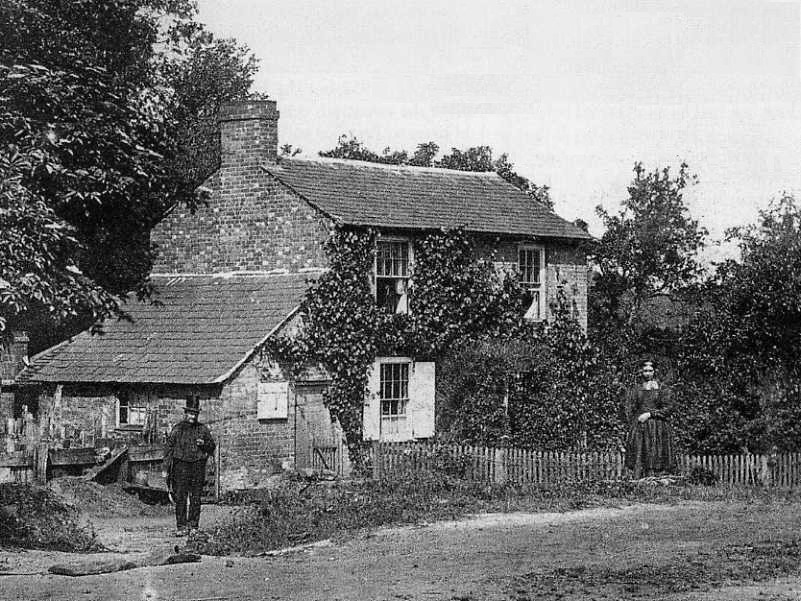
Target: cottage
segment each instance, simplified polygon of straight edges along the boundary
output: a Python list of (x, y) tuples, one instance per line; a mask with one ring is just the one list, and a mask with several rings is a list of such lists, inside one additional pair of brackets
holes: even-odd
[[(220, 116), (222, 151), (221, 167), (206, 183), (209, 203), (194, 213), (177, 206), (151, 233), (159, 254), (152, 273), (156, 302), (128, 301), (129, 320), (106, 322), (101, 335), (84, 333), (34, 357), (20, 379), (43, 387), (38, 409), (42, 430), (52, 437), (160, 440), (178, 418), (187, 396), (200, 397), (204, 420), (219, 439), (218, 476), (221, 489), (257, 486), (282, 468), (311, 466), (315, 447), (337, 445), (343, 436), (338, 424), (333, 423), (321, 399), (328, 375), (310, 365), (299, 376), (263, 351), (269, 336), (290, 335), (298, 325), (297, 307), (308, 285), (328, 266), (323, 247), (334, 227), (372, 228), (379, 232), (371, 281), (377, 303), (393, 312), (408, 312), (407, 293), (413, 258), (413, 240), (435, 229), (461, 227), (475, 236), (480, 254), (493, 257), (500, 267), (516, 269), (530, 294), (529, 319), (548, 319), (548, 301), (560, 286), (570, 290), (579, 317), (586, 324), (586, 260), (579, 244), (589, 235), (540, 205), (495, 174), (373, 164), (342, 160), (278, 158), (277, 111), (273, 100), (228, 105)], [(412, 357), (380, 357), (375, 362), (364, 406), (364, 437), (369, 440), (407, 440), (434, 436), (435, 364)]]

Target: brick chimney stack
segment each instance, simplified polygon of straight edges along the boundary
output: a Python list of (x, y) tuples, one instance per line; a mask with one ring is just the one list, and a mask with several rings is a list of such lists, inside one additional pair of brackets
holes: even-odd
[(255, 100), (224, 104), (220, 111), (219, 118), (221, 137), (221, 170), (243, 168), (250, 169), (255, 165), (276, 162), (278, 154), (278, 138), (277, 127), (279, 114), (275, 100)]
[(22, 331), (15, 331), (0, 341), (0, 378), (4, 382), (12, 381), (25, 366), (25, 361), (27, 360), (29, 339), (27, 333)]

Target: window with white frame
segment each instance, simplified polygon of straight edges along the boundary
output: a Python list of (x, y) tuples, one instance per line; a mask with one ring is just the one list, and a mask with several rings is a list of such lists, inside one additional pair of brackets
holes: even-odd
[(526, 293), (526, 308), (525, 319), (542, 320), (545, 316), (545, 252), (543, 247), (537, 246), (521, 246), (518, 250), (518, 268), (520, 283)]
[(407, 422), (407, 412), (409, 401), (409, 371), (410, 365), (407, 361), (403, 363), (381, 363), (380, 368), (380, 416), (381, 420), (380, 429), (382, 438), (400, 435), (406, 430)]
[(410, 243), (405, 240), (377, 240), (376, 245), (375, 284), (376, 300), (378, 304), (393, 313), (408, 313), (408, 292), (410, 272)]
[(135, 428), (140, 429), (144, 427), (146, 423), (147, 413), (147, 399), (142, 395), (136, 395), (124, 390), (119, 395), (118, 403), (117, 422), (119, 428)]

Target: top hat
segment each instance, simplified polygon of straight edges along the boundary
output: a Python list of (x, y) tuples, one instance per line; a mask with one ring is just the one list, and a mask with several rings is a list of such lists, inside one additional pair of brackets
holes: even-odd
[(199, 414), (200, 410), (199, 397), (197, 396), (191, 396), (187, 398), (186, 403), (184, 410), (185, 412)]

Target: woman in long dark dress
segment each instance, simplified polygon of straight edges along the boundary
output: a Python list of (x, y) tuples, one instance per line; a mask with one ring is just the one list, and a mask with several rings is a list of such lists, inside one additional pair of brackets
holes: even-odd
[(675, 472), (675, 450), (672, 430), (669, 421), (671, 413), (671, 394), (669, 388), (658, 383), (656, 379), (653, 365), (650, 361), (643, 364), (642, 372), (643, 382), (629, 391), (627, 402), (627, 418), (630, 428), (627, 440), (625, 466), (633, 472), (635, 478)]

